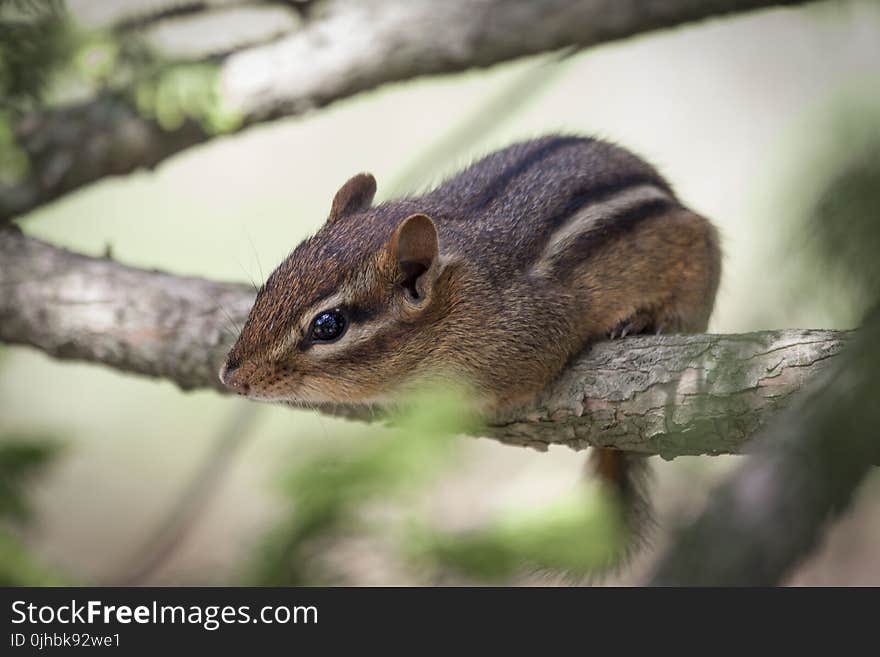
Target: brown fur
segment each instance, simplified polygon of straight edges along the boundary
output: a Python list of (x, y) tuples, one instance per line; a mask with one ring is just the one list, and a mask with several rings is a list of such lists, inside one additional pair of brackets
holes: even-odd
[[(549, 383), (578, 351), (613, 332), (700, 331), (706, 327), (719, 281), (720, 259), (716, 232), (709, 222), (681, 206), (655, 169), (623, 149), (598, 140), (573, 137), (548, 137), (518, 144), (488, 156), (427, 194), (370, 207), (376, 183), (367, 173), (352, 178), (337, 194), (329, 220), (313, 237), (300, 244), (266, 281), (220, 376), (227, 385), (250, 397), (293, 401), (365, 403), (389, 401), (416, 378), (436, 374), (464, 379), (475, 387), (489, 409), (525, 401)], [(542, 255), (559, 229), (578, 212), (640, 186), (656, 189), (666, 197), (624, 211), (614, 220), (594, 222), (567, 247), (549, 257)], [(344, 307), (352, 309), (350, 344), (306, 344), (304, 329), (322, 301), (342, 291)]]
[[(652, 167), (625, 150), (599, 140), (561, 136), (521, 143), (491, 154), (427, 194), (370, 207), (377, 185), (371, 174), (356, 174), (336, 193), (327, 222), (316, 235), (300, 244), (266, 281), (219, 376), (227, 386), (251, 398), (299, 402), (383, 403), (392, 401), (411, 383), (423, 377), (447, 377), (473, 386), (486, 411), (531, 399), (559, 373), (570, 359), (595, 340), (643, 332), (697, 332), (706, 329), (721, 274), (717, 231), (708, 221), (680, 205), (669, 186)], [(602, 448), (591, 459), (596, 472), (625, 505), (628, 525), (637, 532), (650, 511), (643, 492), (644, 459)], [(318, 312), (340, 308), (348, 319), (348, 331), (334, 344), (309, 342), (309, 325)]]

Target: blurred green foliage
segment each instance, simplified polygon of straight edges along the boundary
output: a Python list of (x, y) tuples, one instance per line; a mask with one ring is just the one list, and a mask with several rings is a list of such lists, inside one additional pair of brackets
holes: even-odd
[(45, 92), (57, 71), (70, 56), (73, 50), (73, 40), (59, 2), (39, 2), (24, 0), (0, 0), (0, 184), (14, 184), (26, 176), (30, 169), (27, 154), (16, 146), (13, 127), (15, 119), (27, 110), (39, 106), (43, 101)]
[(39, 104), (54, 73), (69, 59), (74, 46), (70, 30), (59, 1), (0, 0), (0, 111), (18, 111)]
[(42, 471), (58, 455), (59, 445), (49, 439), (26, 439), (16, 436), (4, 436), (0, 445), (0, 518), (11, 519), (22, 522), (30, 519), (30, 511), (24, 490), (27, 483)]
[(13, 121), (8, 112), (0, 111), (0, 185), (13, 185), (26, 177), (30, 170), (30, 164), (27, 154), (17, 146), (14, 137), (12, 125)]
[(880, 104), (847, 98), (839, 99), (827, 117), (817, 122), (817, 137), (808, 157), (801, 160), (788, 185), (796, 210), (787, 228), (787, 238), (793, 246), (794, 275), (790, 281), (794, 297), (801, 303), (821, 303), (834, 308), (844, 325), (858, 326), (866, 315), (880, 302), (880, 150)]
[(12, 435), (0, 437), (0, 586), (48, 585), (60, 583), (60, 578), (38, 563), (13, 531), (14, 527), (21, 527), (31, 520), (31, 511), (27, 496), (27, 485), (55, 460), (59, 452), (59, 443), (45, 438), (26, 438)]
[(456, 392), (424, 391), (407, 401), (393, 418), (391, 429), (371, 426), (356, 431), (356, 441), (334, 440), (308, 458), (300, 460), (286, 476), (283, 489), (293, 508), (288, 519), (272, 531), (258, 557), (253, 582), (262, 585), (293, 585), (321, 583), (333, 574), (320, 572), (320, 565), (310, 558), (309, 545), (319, 539), (325, 539), (342, 528), (355, 522), (364, 504), (380, 499), (387, 500), (399, 495), (413, 492), (414, 488), (427, 482), (454, 454), (453, 434), (474, 427), (477, 418), (466, 410), (462, 396)]
[(156, 120), (166, 131), (178, 128), (187, 120), (194, 121), (210, 135), (234, 130), (242, 123), (239, 114), (223, 107), (220, 99), (217, 66), (212, 63), (184, 64), (166, 60), (145, 46), (137, 35), (83, 30), (73, 23), (60, 0), (0, 0), (0, 184), (10, 185), (21, 181), (30, 171), (29, 155), (16, 144), (14, 127), (18, 119), (27, 112), (65, 101), (78, 101), (103, 92), (128, 96), (144, 116)]
[[(47, 436), (35, 436), (9, 432), (0, 435), (0, 586), (36, 586), (61, 584), (61, 577), (39, 562), (31, 553), (28, 547), (19, 537), (20, 530), (26, 528), (35, 518), (30, 500), (28, 488), (35, 480), (44, 475), (61, 454), (63, 446), (59, 441)], [(0, 371), (2, 371), (7, 350), (0, 348)]]
[(49, 586), (64, 585), (64, 580), (51, 572), (36, 560), (29, 552), (26, 546), (5, 529), (0, 528), (0, 586)]
[(615, 501), (592, 486), (550, 506), (536, 510), (512, 512), (482, 528), (469, 532), (452, 534), (430, 530), (416, 531), (411, 538), (410, 552), (413, 558), (429, 561), (434, 568), (450, 569), (478, 579), (505, 582), (529, 568), (563, 573), (574, 578), (581, 578), (610, 568), (625, 554), (627, 532)]
[(880, 301), (880, 199), (880, 106), (873, 112), (845, 110), (836, 118), (834, 129), (849, 147), (843, 151), (838, 147), (823, 157), (835, 164), (823, 185), (819, 187), (819, 193), (807, 220), (810, 252), (835, 287), (850, 290), (857, 304), (856, 313), (864, 314)]
[(144, 116), (155, 120), (166, 130), (178, 129), (187, 119), (195, 120), (209, 134), (218, 134), (234, 130), (241, 125), (241, 117), (239, 113), (230, 110), (223, 105), (219, 91), (218, 67), (211, 63), (196, 63), (159, 67), (154, 74), (136, 84), (135, 98), (139, 112)]
[[(432, 387), (409, 398), (390, 420), (391, 427), (356, 428), (351, 440), (334, 439), (308, 458), (299, 460), (285, 478), (283, 489), (290, 506), (287, 519), (271, 532), (257, 556), (257, 565), (247, 582), (263, 585), (294, 585), (338, 583), (338, 575), (324, 568), (319, 551), (356, 532), (370, 531), (370, 527), (358, 526), (366, 508), (373, 503), (387, 504), (405, 497), (410, 500), (429, 486), (435, 477), (456, 464), (457, 445), (454, 434), (478, 429), (478, 418), (469, 408), (465, 394)], [(480, 530), (450, 533), (431, 528), (418, 516), (400, 521), (390, 531), (397, 554), (424, 573), (463, 575), (479, 581), (505, 580), (529, 569), (552, 570), (582, 576), (611, 565), (624, 547), (625, 532), (613, 503), (592, 486), (544, 509), (511, 513)]]

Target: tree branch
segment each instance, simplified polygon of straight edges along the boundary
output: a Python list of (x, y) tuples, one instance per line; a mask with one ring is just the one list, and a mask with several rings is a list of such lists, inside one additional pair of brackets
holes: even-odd
[[(507, 443), (546, 449), (549, 444), (563, 444), (579, 451), (595, 444), (672, 458), (683, 454), (741, 453), (748, 438), (808, 380), (823, 372), (849, 339), (851, 334), (832, 331), (785, 330), (739, 335), (695, 335), (640, 337), (597, 344), (572, 362), (563, 375), (532, 404), (495, 417), (486, 435)], [(206, 387), (223, 391), (217, 377), (218, 369), (253, 301), (254, 291), (249, 287), (132, 268), (105, 258), (94, 258), (69, 252), (8, 229), (0, 231), (0, 342), (33, 346), (55, 357), (100, 363), (119, 370), (167, 379), (186, 389)], [(366, 409), (324, 408), (328, 413), (369, 418)]]
[(714, 493), (700, 517), (676, 535), (669, 553), (659, 563), (651, 582), (655, 585), (778, 585), (787, 574), (815, 546), (824, 528), (847, 507), (856, 489), (872, 465), (880, 465), (880, 440), (876, 431), (880, 421), (880, 384), (877, 377), (880, 355), (876, 340), (880, 337), (880, 314), (875, 313), (829, 370), (811, 382), (794, 402), (754, 436), (752, 458)]
[[(220, 102), (226, 110), (241, 115), (241, 127), (300, 113), (385, 84), (425, 75), (451, 73), (568, 47), (585, 47), (730, 13), (774, 6), (805, 4), (808, 0), (547, 0), (446, 0), (386, 0), (382, 2), (351, 2), (326, 0), (304, 25), (277, 41), (236, 52), (220, 60)], [(31, 173), (17, 184), (0, 186), (0, 223), (106, 176), (122, 174), (153, 165), (211, 137), (196, 121), (187, 121), (174, 130), (163, 130), (155, 121), (142, 117), (128, 99), (105, 95), (79, 105), (27, 116), (15, 130), (18, 144), (30, 159)]]
[(219, 365), (252, 303), (253, 288), (126, 267), (111, 260), (76, 254), (24, 236), (16, 230), (0, 229), (0, 341), (34, 346), (54, 357), (101, 363), (119, 370), (168, 379), (185, 389), (200, 387), (222, 388), (217, 376)]

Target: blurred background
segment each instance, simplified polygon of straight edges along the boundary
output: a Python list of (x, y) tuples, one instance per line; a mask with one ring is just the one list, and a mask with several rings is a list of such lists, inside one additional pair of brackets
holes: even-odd
[[(378, 180), (379, 200), (426, 188), (476, 157), (514, 141), (553, 132), (585, 133), (620, 142), (658, 166), (688, 206), (713, 219), (721, 231), (725, 256), (722, 284), (710, 330), (729, 333), (778, 328), (852, 328), (867, 308), (865, 291), (822, 265), (802, 222), (825, 199), (824, 192), (853, 160), (876, 167), (880, 150), (880, 3), (865, 1), (819, 3), (795, 10), (756, 12), (618, 42), (561, 59), (542, 55), (481, 71), (386, 86), (298, 118), (276, 121), (186, 151), (153, 170), (103, 181), (23, 217), (18, 223), (27, 234), (92, 255), (111, 251), (120, 262), (177, 273), (259, 284), (298, 242), (321, 226), (335, 190), (353, 173), (370, 170)], [(413, 447), (400, 432), (364, 427), (302, 411), (252, 404), (207, 392), (182, 392), (171, 384), (125, 375), (99, 366), (57, 362), (31, 349), (0, 347), (0, 435), (4, 531), (0, 549), (1, 575), (11, 582), (182, 584), (308, 583), (399, 585), (445, 583), (552, 584), (579, 581), (564, 561), (514, 564), (498, 572), (452, 567), (443, 549), (422, 550), (433, 536), (454, 537), (496, 527), (495, 537), (531, 531), (529, 523), (582, 490), (583, 455), (560, 447), (540, 453), (483, 439), (460, 438), (440, 449)], [(789, 584), (880, 585), (880, 475), (874, 471), (843, 520), (827, 533), (820, 548), (790, 575)], [(684, 457), (668, 463), (653, 457), (659, 529), (633, 565), (591, 582), (636, 584), (665, 544), (668, 528), (696, 514), (715, 485), (740, 457)], [(108, 4), (81, 0), (68, 5), (85, 25), (101, 25)], [(355, 479), (372, 492), (361, 503), (345, 485)], [(392, 467), (381, 460), (391, 447), (403, 456)], [(865, 217), (876, 225), (880, 204), (868, 203)], [(157, 46), (175, 48), (174, 36), (158, 35)], [(606, 539), (601, 519), (594, 518), (598, 543)]]

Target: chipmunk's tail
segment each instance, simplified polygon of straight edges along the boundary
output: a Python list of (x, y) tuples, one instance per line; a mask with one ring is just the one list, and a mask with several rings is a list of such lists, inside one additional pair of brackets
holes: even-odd
[(614, 449), (604, 448), (595, 448), (586, 463), (593, 476), (597, 476), (617, 500), (621, 509), (627, 547), (620, 560), (625, 561), (645, 543), (653, 526), (652, 508), (648, 492), (650, 481), (650, 468), (646, 457)]

